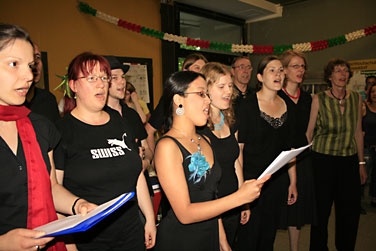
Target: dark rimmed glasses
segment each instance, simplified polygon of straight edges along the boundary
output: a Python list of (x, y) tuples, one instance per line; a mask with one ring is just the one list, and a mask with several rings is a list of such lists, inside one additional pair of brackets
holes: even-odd
[(207, 93), (203, 91), (197, 91), (195, 92), (184, 92), (184, 94), (196, 94), (202, 98), (206, 98), (206, 97), (210, 98), (210, 95)]
[(306, 65), (304, 64), (298, 65), (300, 64), (293, 64), (295, 65), (291, 65), (287, 66), (297, 70), (298, 69), (302, 68), (302, 69), (306, 70)]
[(241, 70), (248, 70), (249, 71), (253, 69), (254, 68), (250, 65), (245, 65), (241, 64), (241, 65), (231, 67), (233, 68), (237, 68)]

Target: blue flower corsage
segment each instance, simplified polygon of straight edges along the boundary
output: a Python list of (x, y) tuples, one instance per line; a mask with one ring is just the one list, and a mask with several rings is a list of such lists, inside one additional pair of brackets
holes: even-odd
[(204, 156), (198, 151), (187, 157), (187, 158), (191, 158), (191, 161), (188, 167), (191, 174), (189, 178), (189, 180), (193, 180), (193, 181), (195, 184), (201, 181), (202, 177), (206, 178), (207, 170), (209, 170), (210, 167), (208, 162), (206, 160), (205, 156)]

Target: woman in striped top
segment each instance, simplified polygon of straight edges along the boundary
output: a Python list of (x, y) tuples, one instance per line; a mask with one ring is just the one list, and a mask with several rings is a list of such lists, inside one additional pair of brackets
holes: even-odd
[(306, 133), (308, 141), (312, 143), (313, 169), (317, 201), (318, 224), (311, 227), (311, 236), (310, 251), (318, 250), (323, 251), (328, 250), (327, 243), (328, 233), (327, 226), (333, 202), (335, 203), (336, 231), (335, 240), (337, 250), (354, 250), (355, 246), (360, 212), (360, 184), (366, 182), (366, 173), (363, 152), (363, 137), (361, 127), (361, 106), (362, 100), (359, 94), (345, 89), (352, 75), (349, 63), (342, 59), (331, 59), (324, 69), (324, 77), (330, 88), (324, 92), (314, 95), (312, 102), (309, 125)]

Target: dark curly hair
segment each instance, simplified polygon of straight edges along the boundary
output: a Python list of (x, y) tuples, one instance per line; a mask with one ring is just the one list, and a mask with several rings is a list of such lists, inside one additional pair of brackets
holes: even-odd
[(324, 70), (324, 81), (328, 84), (330, 88), (332, 85), (330, 78), (336, 66), (345, 66), (348, 68), (349, 72), (349, 79), (353, 76), (353, 72), (351, 71), (350, 64), (345, 60), (341, 58), (332, 58), (325, 67)]

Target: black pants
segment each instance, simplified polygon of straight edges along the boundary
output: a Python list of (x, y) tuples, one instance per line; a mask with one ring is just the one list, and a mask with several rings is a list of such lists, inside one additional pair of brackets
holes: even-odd
[(355, 248), (360, 212), (360, 179), (358, 159), (357, 155), (346, 157), (332, 156), (313, 152), (313, 170), (316, 193), (318, 220), (317, 225), (312, 225), (311, 230), (310, 251), (327, 251), (328, 229), (328, 223), (333, 203), (335, 207), (335, 243), (337, 251), (353, 251)]

